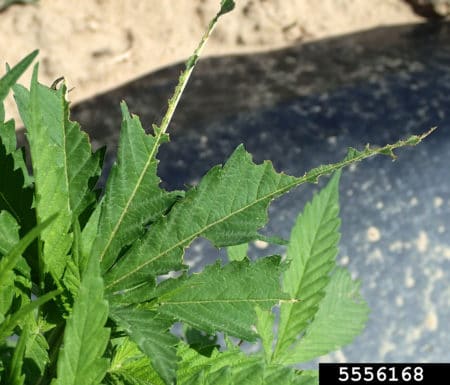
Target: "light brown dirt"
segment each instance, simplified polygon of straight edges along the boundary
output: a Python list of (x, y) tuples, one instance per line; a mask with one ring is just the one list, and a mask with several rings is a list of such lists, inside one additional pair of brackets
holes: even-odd
[[(23, 6), (15, 5), (0, 14), (0, 62), (2, 67), (6, 61), (12, 65), (37, 47), (40, 51), (40, 81), (45, 84), (51, 84), (57, 77), (64, 76), (69, 88), (74, 87), (69, 99), (76, 102), (159, 68), (184, 59), (191, 54), (210, 19), (218, 9), (219, 0), (82, 0), (71, 2), (64, 0), (41, 0), (35, 4)], [(206, 49), (205, 55), (217, 55), (268, 50), (298, 43), (385, 25), (422, 22), (402, 0), (294, 0), (237, 0), (236, 9), (221, 20)], [(17, 116), (12, 101), (8, 99), (6, 106), (8, 116)]]

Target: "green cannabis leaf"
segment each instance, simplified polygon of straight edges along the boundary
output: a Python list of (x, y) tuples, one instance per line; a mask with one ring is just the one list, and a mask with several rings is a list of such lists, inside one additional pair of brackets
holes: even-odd
[[(1, 162), (4, 166), (4, 173), (10, 175), (5, 175), (1, 182), (0, 188), (1, 194), (0, 204), (2, 208), (13, 212), (17, 220), (21, 223), (23, 228), (30, 230), (36, 223), (29, 223), (31, 218), (33, 217), (33, 213), (28, 213), (31, 209), (33, 196), (32, 181), (25, 164), (24, 158), (24, 154), (20, 149), (16, 151), (16, 137), (14, 121), (11, 120), (5, 123), (0, 122), (0, 132), (2, 132), (2, 137), (0, 141), (0, 158)], [(22, 209), (23, 212), (15, 212)], [(11, 181), (7, 185), (6, 181)]]
[[(95, 186), (101, 171), (104, 149), (93, 153), (87, 136), (76, 122), (70, 120), (65, 83), (55, 90), (38, 83), (38, 64), (34, 68), (30, 90), (15, 83), (37, 55), (35, 51), (5, 73), (0, 82), (0, 384), (35, 385), (160, 385), (277, 384), (318, 385), (317, 370), (295, 370), (292, 366), (320, 356), (351, 342), (363, 330), (370, 310), (359, 294), (359, 282), (353, 281), (347, 271), (335, 265), (339, 239), (339, 181), (341, 168), (378, 154), (395, 158), (396, 148), (417, 145), (434, 130), (380, 147), (367, 146), (361, 151), (350, 148), (345, 159), (337, 163), (319, 166), (299, 177), (277, 172), (269, 161), (256, 165), (243, 145), (238, 146), (226, 162), (210, 169), (197, 186), (185, 191), (168, 192), (160, 187), (157, 154), (160, 146), (168, 141), (168, 127), (183, 91), (205, 45), (219, 18), (234, 8), (234, 0), (222, 0), (198, 46), (186, 64), (160, 124), (154, 124), (152, 134), (146, 134), (137, 116), (131, 115), (125, 102), (121, 102), (122, 122), (117, 159), (102, 191)], [(267, 224), (270, 202), (303, 183), (316, 183), (321, 176), (334, 174), (327, 186), (317, 194), (298, 217), (289, 240), (285, 241), (276, 234), (264, 236), (258, 232)], [(226, 247), (229, 262), (209, 264), (200, 273), (192, 273), (183, 262), (185, 249), (198, 237), (206, 238), (216, 247)], [(15, 121), (6, 122), (3, 101), (12, 88), (26, 130), (30, 149), (32, 174), (28, 172), (24, 149), (16, 149)], [(286, 261), (279, 256), (262, 256), (251, 262), (247, 255), (249, 242), (259, 239), (287, 247)], [(245, 353), (240, 345), (260, 343), (260, 350)], [(223, 332), (224, 342), (219, 345), (217, 332)], [(183, 327), (173, 329), (180, 321)]]
[(168, 210), (178, 197), (180, 193), (176, 192), (168, 193), (159, 188), (160, 180), (156, 173), (157, 161), (155, 157), (160, 143), (168, 140), (168, 135), (162, 134), (158, 137), (145, 134), (137, 116), (131, 117), (125, 103), (121, 103), (123, 119), (117, 162), (112, 168), (106, 189), (105, 195), (100, 206), (101, 211), (97, 226), (98, 230), (92, 247), (91, 254), (100, 258), (104, 272), (109, 269), (121, 252), (122, 248), (129, 245), (143, 234), (145, 225), (152, 223)]
[(8, 94), (11, 88), (15, 85), (17, 81), (20, 77), (26, 70), (36, 57), (39, 51), (35, 50), (23, 59), (15, 66), (11, 69), (9, 69), (5, 75), (0, 79), (0, 122), (3, 122), (5, 118), (5, 112), (3, 102)]
[[(340, 169), (346, 166), (377, 154), (392, 154), (394, 149), (408, 145), (413, 145), (419, 142), (431, 132), (379, 148), (371, 148), (367, 145), (363, 152), (351, 148), (344, 161), (315, 168), (299, 178), (276, 172), (269, 161), (257, 166), (253, 163), (249, 154), (240, 145), (235, 151), (223, 167), (217, 166), (211, 169), (200, 182), (197, 187), (187, 192), (185, 197), (176, 203), (168, 214), (153, 224), (143, 238), (137, 241), (119, 261), (105, 275), (106, 290), (115, 296), (124, 296), (124, 301), (130, 301), (130, 292), (146, 282), (154, 286), (154, 278), (159, 275), (183, 268), (182, 261), (183, 250), (197, 237), (205, 237), (218, 247), (242, 244), (259, 238), (257, 231), (267, 223), (267, 207), (274, 198), (305, 182), (317, 182), (319, 177)], [(184, 218), (193, 218), (192, 223)], [(120, 297), (113, 300), (120, 301)]]
[(351, 342), (355, 336), (361, 333), (367, 321), (368, 317), (369, 309), (366, 303), (362, 299), (359, 293), (359, 283), (352, 280), (348, 271), (338, 268), (331, 277), (331, 279), (326, 289), (326, 293), (313, 320), (306, 330), (304, 336), (290, 348), (286, 349), (279, 360), (285, 364), (294, 364), (300, 362), (304, 362), (335, 350), (342, 346)]
[(227, 384), (262, 384), (266, 385), (281, 384), (308, 385), (317, 384), (317, 373), (306, 371), (298, 372), (288, 367), (280, 365), (267, 365), (258, 354), (250, 355), (246, 355), (239, 348), (228, 342), (226, 351), (219, 352), (216, 348), (209, 357), (203, 356), (187, 345), (181, 344), (179, 348), (178, 353), (182, 359), (178, 372), (178, 379), (180, 384), (215, 384), (220, 383)]
[(163, 380), (167, 383), (172, 383), (175, 379), (176, 366), (178, 360), (176, 356), (176, 345), (178, 341), (173, 335), (168, 332), (173, 323), (172, 319), (160, 315), (156, 312), (143, 309), (123, 308), (121, 309), (115, 308), (112, 313), (113, 318), (127, 333), (130, 337), (145, 354), (150, 358), (152, 366), (155, 368)]
[(16, 220), (8, 211), (5, 210), (0, 212), (0, 251), (1, 255), (7, 254), (14, 245), (20, 240), (19, 233), (19, 226)]
[(23, 385), (25, 380), (25, 376), (22, 372), (22, 368), (23, 364), (27, 340), (29, 336), (28, 328), (25, 327), (22, 332), (20, 336), (13, 355), (11, 361), (11, 366), (10, 366), (8, 382), (11, 384)]
[(159, 311), (172, 317), (185, 322), (196, 328), (211, 333), (217, 330), (221, 330), (228, 334), (250, 341), (254, 341), (257, 335), (253, 329), (256, 322), (256, 315), (253, 307), (257, 305), (264, 309), (268, 309), (282, 301), (290, 301), (289, 297), (280, 290), (279, 278), (282, 268), (279, 257), (267, 257), (251, 263), (247, 260), (240, 262), (232, 262), (222, 267), (218, 263), (206, 267), (201, 274), (193, 274), (171, 293), (159, 297)]
[(340, 174), (338, 171), (325, 188), (306, 205), (303, 213), (299, 215), (291, 234), (287, 257), (290, 263), (283, 275), (283, 287), (290, 296), (301, 298), (301, 301), (280, 303), (280, 316), (275, 347), (272, 352), (271, 347), (274, 341), (273, 332), (273, 316), (258, 309), (258, 318), (257, 329), (262, 339), (266, 359), (269, 363), (292, 364), (304, 362), (332, 351), (352, 341), (354, 337), (361, 332), (368, 318), (368, 306), (359, 296), (359, 284), (354, 282), (346, 270), (335, 268), (340, 221), (339, 216), (338, 185)]
[(227, 247), (227, 251), (228, 257), (230, 261), (240, 261), (246, 258), (248, 250), (248, 243), (242, 243), (244, 244), (235, 245)]
[[(180, 344), (178, 351), (178, 355), (182, 358), (178, 372), (178, 379), (181, 384), (193, 384), (197, 381), (202, 381), (207, 384), (215, 382), (211, 381), (220, 378), (220, 374), (224, 375), (224, 370), (228, 370), (232, 367), (238, 372), (240, 367), (256, 366), (260, 366), (260, 359), (256, 356), (247, 356), (238, 348), (230, 344), (228, 345), (228, 349), (221, 354), (216, 348), (209, 357), (204, 356), (199, 353), (185, 344)], [(228, 381), (228, 384), (233, 383)]]
[(274, 337), (275, 314), (273, 314), (271, 310), (263, 310), (261, 307), (257, 306), (255, 307), (256, 317), (257, 315), (256, 329), (258, 333), (261, 340), (265, 359), (266, 363), (270, 363), (273, 349)]
[[(36, 198), (36, 210), (39, 223), (43, 221), (54, 213), (58, 213), (58, 218), (41, 234), (41, 239), (44, 243), (43, 256), (44, 272), (49, 271), (57, 278), (61, 278), (66, 264), (66, 257), (72, 242), (70, 231), (72, 224), (91, 203), (95, 202), (96, 198), (92, 188), (100, 173), (101, 153), (92, 154), (87, 135), (81, 132), (78, 124), (70, 121), (68, 115), (68, 104), (65, 99), (65, 86), (56, 91), (38, 83), (37, 76), (38, 65), (34, 67), (30, 91), (21, 86), (16, 85), (13, 87), (20, 114), (27, 128), (27, 137), (29, 141), (35, 182)], [(47, 167), (52, 163), (54, 167)]]
[[(4, 249), (8, 251), (0, 258), (0, 288), (2, 296), (12, 289), (7, 287), (12, 284), (14, 279), (12, 275), (14, 268), (18, 265), (22, 255), (25, 250), (38, 235), (55, 220), (55, 216), (52, 216), (29, 232), (12, 247), (12, 243), (18, 234), (14, 234), (14, 229), (17, 225), (9, 214), (4, 214), (0, 212), (0, 230), (4, 230), (4, 224), (11, 225), (8, 229), (7, 239), (3, 236), (0, 237), (5, 245)], [(0, 325), (0, 343), (7, 337), (9, 332), (11, 332), (19, 321), (38, 306), (54, 297), (58, 292), (54, 291), (44, 295), (38, 299), (28, 304), (12, 315), (9, 315)]]
[[(146, 280), (148, 281), (158, 275), (183, 268), (182, 262), (183, 250), (196, 238), (202, 236), (212, 241), (215, 246), (226, 246), (250, 241), (257, 237), (257, 230), (267, 222), (267, 207), (271, 199), (293, 183), (295, 178), (276, 173), (269, 162), (257, 166), (252, 162), (248, 153), (240, 145), (223, 167), (218, 166), (211, 169), (197, 187), (187, 192), (185, 198), (175, 204), (169, 214), (153, 224), (144, 237), (133, 246), (105, 276), (106, 290), (120, 296)], [(190, 222), (185, 220), (191, 218)]]
[(103, 284), (100, 272), (99, 261), (92, 257), (89, 262), (73, 306), (73, 310), (67, 321), (64, 336), (63, 346), (59, 354), (58, 360), (56, 385), (84, 384), (89, 385), (99, 384), (105, 375), (109, 365), (108, 359), (102, 357), (108, 344), (110, 331), (104, 327), (108, 316), (108, 304), (103, 297)]
[(20, 235), (23, 236), (34, 228), (36, 224), (34, 211), (32, 207), (33, 201), (33, 189), (31, 185), (32, 179), (29, 175), (24, 160), (24, 153), (20, 150), (16, 150), (16, 140), (15, 125), (13, 120), (4, 123), (4, 111), (3, 102), (10, 90), (18, 79), (28, 67), (37, 55), (37, 51), (34, 51), (6, 73), (0, 80), (0, 163), (2, 166), (2, 176), (0, 179), (0, 211), (5, 210), (13, 215), (19, 226)]
[(299, 217), (292, 231), (287, 256), (290, 263), (289, 268), (283, 273), (283, 289), (292, 296), (303, 299), (296, 303), (281, 304), (280, 323), (278, 330), (278, 338), (274, 356), (275, 360), (280, 350), (284, 350), (295, 341), (297, 337), (311, 321), (318, 309), (319, 304), (325, 295), (325, 289), (329, 281), (329, 275), (335, 264), (335, 258), (338, 251), (337, 247), (340, 236), (339, 231), (340, 221), (338, 216), (339, 212), (338, 189), (340, 173), (336, 173), (331, 180), (328, 186), (315, 196), (311, 203), (306, 204), (304, 211)]
[(112, 359), (110, 367), (107, 374), (107, 383), (120, 384), (120, 383), (140, 385), (164, 385), (164, 382), (161, 378), (149, 363), (149, 359), (147, 355), (142, 352), (136, 344), (127, 338), (120, 338), (115, 342), (115, 353)]

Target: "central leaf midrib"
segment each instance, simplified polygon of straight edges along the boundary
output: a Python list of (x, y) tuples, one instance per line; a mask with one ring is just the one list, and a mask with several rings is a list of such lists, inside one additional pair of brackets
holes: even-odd
[[(160, 302), (160, 306), (181, 305), (189, 305), (216, 303), (232, 303), (261, 302), (271, 302), (286, 301), (287, 298), (246, 298), (242, 299), (211, 299), (197, 300), (175, 301)], [(287, 300), (288, 302), (292, 300)]]
[(120, 227), (122, 223), (123, 219), (127, 213), (130, 206), (135, 197), (145, 175), (152, 162), (154, 156), (159, 145), (160, 140), (163, 133), (160, 130), (155, 138), (155, 143), (150, 153), (147, 161), (145, 165), (131, 194), (130, 195), (128, 200), (122, 211), (120, 216), (115, 226), (110, 234), (108, 241), (99, 256), (100, 262), (102, 261)]

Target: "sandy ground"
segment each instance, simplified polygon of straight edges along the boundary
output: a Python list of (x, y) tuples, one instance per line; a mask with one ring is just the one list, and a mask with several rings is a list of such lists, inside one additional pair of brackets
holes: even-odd
[[(41, 0), (34, 5), (13, 5), (0, 15), (0, 66), (6, 62), (13, 64), (37, 47), (40, 51), (40, 78), (42, 83), (51, 84), (57, 77), (64, 76), (69, 88), (74, 88), (69, 97), (74, 102), (85, 99), (97, 93), (105, 91), (136, 77), (188, 57), (195, 47), (210, 19), (218, 9), (219, 0), (133, 0), (81, 0), (69, 3), (65, 0)], [(414, 14), (410, 7), (401, 0), (288, 0), (237, 0), (236, 9), (222, 19), (209, 42), (205, 55), (218, 55), (268, 50), (298, 43), (385, 25), (419, 22), (423, 20)], [(13, 103), (10, 98), (6, 104), (8, 117), (17, 117)]]

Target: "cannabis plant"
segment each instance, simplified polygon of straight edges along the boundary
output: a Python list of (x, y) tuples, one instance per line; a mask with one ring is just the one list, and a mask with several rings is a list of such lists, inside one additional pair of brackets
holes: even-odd
[[(379, 148), (350, 149), (346, 158), (339, 163), (320, 166), (299, 177), (277, 172), (269, 161), (256, 165), (243, 145), (238, 146), (226, 162), (210, 169), (197, 185), (185, 191), (164, 191), (157, 173), (159, 147), (169, 139), (167, 129), (179, 99), (203, 47), (219, 18), (234, 7), (233, 0), (223, 0), (220, 8), (182, 74), (161, 123), (153, 126), (153, 134), (146, 134), (137, 116), (131, 115), (124, 101), (121, 105), (122, 123), (117, 158), (103, 190), (95, 186), (101, 172), (104, 150), (92, 152), (88, 137), (70, 118), (65, 85), (49, 87), (39, 83), (36, 63), (29, 89), (15, 83), (38, 54), (34, 51), (6, 73), (0, 80), (0, 102), (12, 90), (27, 133), (32, 173), (28, 169), (23, 148), (16, 149), (15, 122), (6, 120), (3, 102), (0, 107), (0, 383), (5, 385), (184, 384), (318, 384), (316, 371), (293, 369), (294, 365), (310, 360), (347, 344), (363, 329), (368, 316), (368, 307), (359, 294), (359, 286), (345, 269), (335, 266), (340, 226), (338, 194), (340, 168), (376, 154), (384, 154), (393, 157), (395, 148), (418, 144), (427, 134), (416, 136)], [(306, 182), (316, 182), (321, 175), (335, 173), (326, 187), (314, 197), (299, 216), (288, 241), (274, 237), (264, 237), (258, 232), (268, 221), (267, 208), (273, 199)], [(199, 236), (210, 240), (215, 247), (228, 249), (229, 263), (215, 262), (194, 275), (183, 262), (184, 251)], [(247, 256), (247, 244), (258, 239), (284, 244), (288, 248), (285, 256), (265, 256), (252, 261)], [(252, 355), (241, 350), (240, 341), (260, 344), (260, 349)], [(178, 322), (184, 327), (175, 334), (172, 326)], [(224, 337), (220, 344), (217, 339), (218, 331)]]

